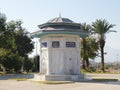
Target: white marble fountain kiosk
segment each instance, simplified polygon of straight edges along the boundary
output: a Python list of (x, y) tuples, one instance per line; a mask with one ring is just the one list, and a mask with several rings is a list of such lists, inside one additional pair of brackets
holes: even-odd
[(37, 26), (41, 29), (40, 30), (32, 33), (32, 36), (35, 37), (40, 38), (40, 69), (39, 74), (35, 74), (35, 79), (42, 80), (67, 80), (76, 81), (80, 81), (84, 79), (84, 77), (80, 72), (80, 64), (81, 66), (80, 59), (80, 54), (81, 50), (80, 49), (81, 45), (80, 42), (80, 38), (87, 36), (88, 33), (87, 33), (80, 29), (80, 23), (76, 23), (67, 18), (62, 18), (60, 15), (59, 17), (52, 19), (46, 23)]

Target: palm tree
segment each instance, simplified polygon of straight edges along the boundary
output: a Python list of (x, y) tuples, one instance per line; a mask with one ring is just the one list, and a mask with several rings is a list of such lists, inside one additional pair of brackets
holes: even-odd
[[(87, 69), (85, 68), (88, 67), (89, 62), (87, 58), (86, 51), (86, 38), (84, 38), (86, 37), (82, 38), (83, 50), (83, 54), (82, 52), (83, 57), (83, 61), (82, 59), (83, 67), (82, 65), (83, 69)], [(87, 23), (82, 23), (80, 27), (81, 27), (81, 29), (87, 32), (90, 32), (91, 28), (91, 26), (86, 24)]]
[(101, 52), (101, 68), (103, 72), (105, 71), (104, 68), (104, 53), (105, 39), (105, 34), (111, 32), (117, 32), (109, 29), (113, 28), (115, 25), (113, 24), (111, 24), (104, 19), (105, 20), (97, 19), (96, 21), (92, 23), (93, 30), (97, 35), (98, 33), (98, 37), (99, 41), (98, 39), (99, 43), (99, 47)]
[[(96, 38), (92, 36), (90, 36), (86, 38), (86, 49), (85, 50), (86, 54), (86, 58), (85, 62), (86, 66), (85, 67), (86, 69), (89, 68), (89, 59), (94, 59), (97, 55), (98, 57), (98, 48), (99, 50), (98, 45)], [(81, 52), (81, 57), (83, 57), (83, 54), (84, 50), (82, 45), (81, 51), (82, 53)]]

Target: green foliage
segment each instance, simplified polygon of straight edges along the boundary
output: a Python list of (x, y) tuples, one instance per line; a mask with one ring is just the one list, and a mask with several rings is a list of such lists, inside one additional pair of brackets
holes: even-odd
[(0, 14), (0, 33), (3, 33), (3, 31), (7, 30), (5, 29), (6, 27), (5, 28), (6, 24), (6, 18), (5, 14), (1, 13)]
[(7, 73), (5, 72), (1, 72), (0, 70), (0, 75), (5, 75)]
[(111, 32), (116, 32), (112, 30), (109, 30), (115, 26), (116, 25), (111, 24), (105, 20), (97, 19), (96, 21), (92, 23), (92, 25), (93, 29), (92, 27), (93, 33), (94, 31), (97, 35), (98, 33), (98, 39), (100, 40), (98, 40), (101, 53), (101, 64), (102, 64), (101, 68), (103, 71), (104, 72), (105, 71), (104, 66), (104, 53), (105, 39), (105, 34)]
[(96, 20), (96, 21), (92, 23), (93, 29), (94, 32), (100, 34), (98, 35), (103, 35), (103, 36), (107, 33), (112, 32), (116, 32), (112, 30), (109, 30), (115, 26), (114, 24), (111, 24), (104, 19), (105, 20), (99, 19)]
[(90, 72), (91, 72), (91, 73), (96, 71), (94, 67), (91, 67), (87, 68), (87, 71)]
[(89, 38), (86, 38), (87, 43), (86, 47), (87, 45), (87, 51), (86, 49), (87, 55), (90, 59), (94, 59), (98, 54), (99, 46), (98, 48), (98, 43), (96, 39), (97, 38), (91, 37), (87, 37)]
[(3, 48), (9, 50), (13, 53), (18, 53), (20, 56), (24, 57), (29, 53), (31, 52), (34, 47), (33, 45), (30, 37), (28, 37), (28, 32), (26, 32), (26, 31), (22, 26), (22, 21), (18, 20), (19, 21), (13, 21), (13, 20), (7, 23), (6, 21), (6, 17), (5, 15), (0, 13), (0, 48)]
[(64, 84), (75, 83), (72, 81), (35, 81), (42, 84), (48, 84), (53, 85), (60, 84)]
[(31, 52), (34, 47), (32, 43), (31, 44), (31, 39), (29, 37), (22, 34), (23, 35), (15, 35), (15, 42), (17, 46), (16, 51), (17, 51), (19, 55), (24, 57), (25, 56), (29, 53)]
[(2, 64), (8, 72), (13, 72), (11, 71), (19, 72), (21, 69), (23, 62), (24, 58), (20, 56), (17, 54), (9, 54), (11, 55), (6, 55), (6, 56), (2, 58)]
[(34, 59), (35, 71), (38, 72), (39, 70), (39, 57), (40, 59), (39, 55), (38, 55), (34, 57)]
[[(86, 47), (87, 49), (86, 41), (86, 37), (82, 38), (82, 54), (83, 58), (82, 63), (83, 63), (82, 68), (85, 69), (89, 67), (89, 62), (88, 57), (86, 53)], [(87, 23), (82, 23), (84, 24), (81, 24), (80, 28), (86, 32), (90, 32), (91, 28), (91, 26), (86, 24)]]
[[(91, 36), (84, 38), (82, 38), (81, 43), (82, 43), (81, 48), (81, 57), (83, 58), (82, 63), (83, 61), (83, 66), (82, 67), (83, 69), (87, 69), (89, 66), (89, 60), (90, 58), (93, 59), (97, 56), (98, 50), (98, 44), (95, 38)], [(84, 24), (81, 24), (81, 29), (90, 33), (91, 33), (92, 28), (89, 24), (87, 25), (86, 23), (82, 23)]]
[(31, 69), (32, 71), (33, 65), (32, 59), (30, 59), (26, 58), (24, 61), (24, 70), (27, 72), (29, 72)]
[(26, 78), (13, 78), (9, 80), (11, 80), (22, 81), (26, 81), (28, 79)]
[[(22, 27), (22, 21), (18, 20), (19, 21), (13, 21), (13, 20), (9, 22), (6, 22), (6, 16), (4, 14), (0, 13), (0, 63), (2, 63), (2, 64), (7, 70), (12, 71), (12, 70), (16, 72), (18, 72), (21, 68), (22, 63), (23, 65), (23, 56), (24, 58), (28, 56), (26, 55), (31, 52), (32, 52), (33, 47), (34, 49), (34, 44), (33, 46), (31, 39), (28, 35), (28, 32), (25, 31), (27, 30)], [(27, 62), (26, 65), (29, 66), (30, 64), (30, 62), (28, 63), (29, 65), (27, 65)]]
[(6, 16), (5, 15), (0, 13), (0, 48), (9, 49), (10, 49), (10, 50), (15, 48), (15, 42), (14, 44), (15, 40), (13, 34), (14, 33), (10, 30), (12, 29), (9, 29), (9, 27), (7, 23), (6, 22)]
[(0, 57), (4, 56), (8, 53), (10, 53), (10, 51), (3, 48), (0, 48)]
[(91, 67), (89, 67), (86, 69), (81, 69), (81, 73), (85, 74), (88, 73), (95, 73), (96, 71), (96, 69), (95, 68), (90, 66)]
[(120, 81), (118, 79), (106, 78), (93, 78), (92, 80), (96, 82), (113, 82)]
[(10, 51), (3, 48), (0, 48), (0, 65), (2, 61), (2, 58), (6, 55), (10, 53)]
[[(96, 38), (92, 37), (87, 37), (86, 40), (86, 45), (85, 52), (86, 50), (86, 55), (88, 58), (89, 59), (94, 59), (98, 54), (99, 47), (98, 46), (98, 41), (97, 43)], [(81, 57), (83, 57), (83, 50), (84, 50), (82, 45), (81, 50), (82, 50), (81, 53)], [(84, 43), (82, 42), (81, 42), (82, 44)]]
[(22, 29), (22, 22), (20, 21), (10, 21), (9, 23), (9, 27), (12, 31), (13, 29), (14, 37), (16, 46), (16, 50), (15, 48), (13, 52), (17, 53), (21, 56), (24, 57), (28, 56), (26, 55), (31, 52), (34, 47), (32, 43), (32, 41), (30, 37), (28, 37), (28, 31), (27, 33), (23, 27)]
[(92, 27), (88, 24), (84, 23), (83, 22), (80, 26), (81, 29), (88, 32), (91, 32)]

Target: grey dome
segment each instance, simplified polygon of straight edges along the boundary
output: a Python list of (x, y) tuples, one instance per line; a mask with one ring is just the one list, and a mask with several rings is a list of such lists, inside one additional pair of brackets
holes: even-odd
[(80, 37), (84, 37), (88, 36), (88, 32), (86, 32), (82, 30), (81, 29), (80, 25), (82, 25), (80, 23), (76, 23), (71, 20), (67, 18), (63, 18), (60, 16), (55, 18), (54, 18), (45, 23), (38, 25), (38, 26), (40, 30), (32, 33), (32, 36), (35, 37), (39, 37), (50, 34), (66, 34), (75, 35), (79, 35)]
[(47, 23), (75, 23), (73, 21), (67, 18), (63, 18), (60, 16), (61, 17), (57, 17), (48, 21)]
[(54, 18), (43, 24), (37, 26), (42, 30), (50, 30), (55, 29), (53, 30), (65, 29), (63, 30), (70, 29), (80, 29), (80, 23), (76, 23), (71, 20), (67, 18), (63, 18), (60, 16), (55, 18)]

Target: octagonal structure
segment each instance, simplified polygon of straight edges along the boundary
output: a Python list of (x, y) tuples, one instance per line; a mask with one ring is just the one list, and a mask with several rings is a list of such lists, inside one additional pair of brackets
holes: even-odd
[(36, 74), (35, 77), (36, 79), (41, 80), (65, 80), (80, 81), (84, 79), (82, 74), (80, 72), (80, 64), (81, 66), (80, 59), (80, 55), (81, 49), (80, 38), (83, 38), (87, 36), (88, 34), (88, 33), (80, 29), (80, 23), (76, 23), (71, 20), (67, 18), (63, 18), (60, 16), (56, 18), (50, 20), (46, 23), (37, 26), (41, 29), (37, 31), (32, 33), (31, 35), (34, 37), (41, 38), (39, 39), (40, 43), (40, 69), (39, 74)]

